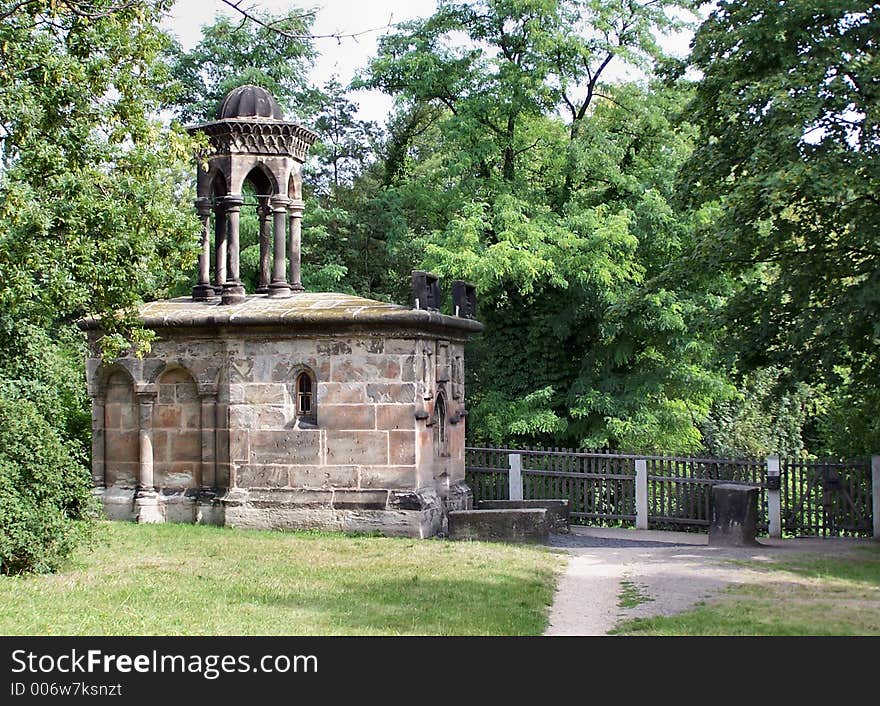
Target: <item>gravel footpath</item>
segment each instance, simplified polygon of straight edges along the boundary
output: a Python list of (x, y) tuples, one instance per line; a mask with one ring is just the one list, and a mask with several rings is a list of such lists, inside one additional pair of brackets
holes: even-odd
[[(571, 554), (568, 566), (558, 585), (550, 615), (550, 622), (545, 636), (604, 635), (623, 619), (677, 614), (734, 583), (760, 582), (766, 576), (760, 572), (731, 563), (731, 559), (772, 562), (792, 552), (841, 554), (869, 540), (812, 539), (769, 540), (761, 538), (761, 546), (746, 548), (729, 548), (709, 547), (707, 534), (573, 527), (570, 535), (554, 535), (551, 544)], [(650, 600), (630, 608), (622, 608), (618, 605), (623, 582), (627, 582)]]

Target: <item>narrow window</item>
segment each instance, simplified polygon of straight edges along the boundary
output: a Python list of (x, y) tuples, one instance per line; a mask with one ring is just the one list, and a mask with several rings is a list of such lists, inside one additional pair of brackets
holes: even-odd
[(446, 443), (446, 416), (445, 403), (442, 396), (438, 398), (438, 403), (437, 416), (439, 440), (441, 444), (441, 447)]
[(297, 378), (296, 385), (296, 394), (297, 416), (303, 420), (314, 422), (315, 418), (315, 409), (313, 391), (313, 382), (311, 376), (306, 372), (301, 372)]
[(445, 399), (445, 395), (441, 394), (436, 398), (435, 409), (435, 436), (437, 444), (437, 453), (442, 456), (448, 456), (448, 434), (446, 410)]

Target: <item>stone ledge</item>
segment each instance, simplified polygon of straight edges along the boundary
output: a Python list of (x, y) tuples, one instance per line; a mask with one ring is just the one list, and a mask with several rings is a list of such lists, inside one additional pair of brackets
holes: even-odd
[(537, 509), (512, 509), (452, 511), (448, 513), (449, 538), (454, 540), (491, 541), (544, 544), (549, 541), (549, 527), (546, 508)]
[(543, 508), (547, 510), (547, 519), (549, 526), (549, 531), (554, 534), (568, 534), (570, 530), (569, 499), (549, 499), (547, 500), (505, 500), (479, 501), (477, 509), (481, 510), (516, 509), (528, 509)]
[[(311, 335), (317, 332), (324, 336), (353, 331), (362, 331), (374, 334), (396, 330), (441, 333), (449, 334), (451, 338), (465, 338), (482, 330), (483, 326), (476, 320), (446, 315), (435, 311), (409, 308), (403, 306), (337, 293), (301, 293), (288, 298), (271, 298), (266, 295), (249, 295), (240, 304), (220, 305), (217, 300), (195, 301), (188, 297), (152, 302), (142, 305), (139, 310), (139, 317), (146, 327), (154, 329), (173, 328), (202, 328), (215, 329), (229, 327), (283, 327), (286, 335)], [(77, 325), (84, 330), (101, 330), (101, 318), (92, 316), (80, 320)]]

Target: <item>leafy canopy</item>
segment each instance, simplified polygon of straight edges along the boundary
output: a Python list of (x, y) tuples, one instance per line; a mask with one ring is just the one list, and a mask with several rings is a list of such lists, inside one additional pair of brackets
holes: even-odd
[(682, 184), (691, 204), (715, 203), (721, 206), (693, 258), (685, 263), (688, 270), (705, 274), (701, 287), (721, 272), (738, 283), (726, 309), (726, 320), (738, 337), (742, 360), (749, 368), (775, 363), (790, 367), (797, 378), (806, 379), (818, 372), (840, 379), (834, 370), (841, 365), (875, 388), (880, 375), (880, 182), (880, 63), (878, 57), (880, 5), (842, 0), (789, 0), (779, 3), (768, 0), (721, 1), (696, 35), (691, 62), (702, 72), (689, 115), (701, 128), (701, 141), (682, 171)]
[(169, 77), (157, 58), (168, 43), (157, 22), (170, 3), (146, 0), (121, 4), (98, 0), (91, 2), (2, 2), (0, 13), (0, 123), (3, 127), (0, 158), (0, 301), (5, 327), (24, 319), (45, 327), (90, 313), (105, 314), (132, 307), (143, 296), (158, 295), (177, 279), (188, 276), (194, 263), (198, 223), (191, 210), (189, 192), (191, 141), (179, 129), (163, 127), (156, 117), (168, 98)]

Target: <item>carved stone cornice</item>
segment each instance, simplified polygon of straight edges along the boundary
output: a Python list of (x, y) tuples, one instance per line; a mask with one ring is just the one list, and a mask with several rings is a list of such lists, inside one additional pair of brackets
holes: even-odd
[(317, 138), (316, 134), (300, 125), (283, 121), (261, 120), (225, 119), (193, 126), (187, 128), (189, 133), (203, 132), (208, 136), (216, 154), (259, 154), (277, 156), (290, 156), (301, 162), (305, 162), (309, 150)]

